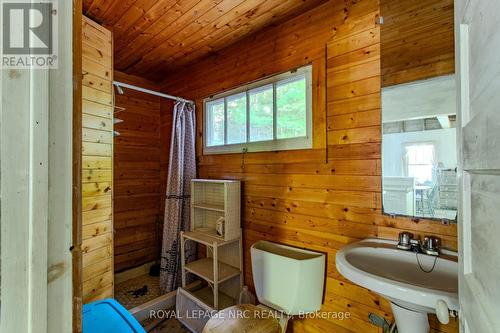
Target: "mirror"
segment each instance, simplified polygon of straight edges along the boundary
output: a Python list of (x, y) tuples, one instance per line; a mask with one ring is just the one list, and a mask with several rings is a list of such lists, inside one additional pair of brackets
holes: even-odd
[(381, 0), (381, 15), (384, 21), (381, 25), (382, 125), (382, 166), (383, 210), (385, 214), (417, 217), (452, 221), (456, 220), (458, 199), (457, 186), (456, 99), (454, 67), (453, 0)]

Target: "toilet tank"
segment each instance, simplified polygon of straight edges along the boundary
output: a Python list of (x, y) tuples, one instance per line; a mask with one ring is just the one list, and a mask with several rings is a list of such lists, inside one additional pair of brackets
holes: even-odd
[(320, 310), (323, 296), (325, 269), (325, 254), (266, 241), (258, 241), (251, 246), (251, 254), (253, 278), (258, 301), (263, 304), (276, 310), (284, 311), (290, 315), (297, 315)]

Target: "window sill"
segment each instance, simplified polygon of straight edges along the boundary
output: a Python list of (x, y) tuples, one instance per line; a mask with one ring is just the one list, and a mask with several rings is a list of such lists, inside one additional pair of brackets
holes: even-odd
[(313, 149), (312, 139), (308, 137), (301, 137), (298, 138), (278, 140), (258, 142), (238, 144), (220, 146), (204, 147), (203, 152), (204, 155), (231, 154), (236, 154), (258, 152), (272, 152), (294, 150)]

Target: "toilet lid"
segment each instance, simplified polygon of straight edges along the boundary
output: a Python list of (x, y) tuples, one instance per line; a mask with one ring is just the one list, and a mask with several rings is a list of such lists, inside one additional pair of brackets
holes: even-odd
[(203, 333), (238, 333), (242, 332), (253, 333), (279, 333), (281, 330), (277, 319), (267, 315), (266, 315), (262, 308), (248, 304), (242, 304), (229, 307), (220, 311), (208, 321), (203, 330)]

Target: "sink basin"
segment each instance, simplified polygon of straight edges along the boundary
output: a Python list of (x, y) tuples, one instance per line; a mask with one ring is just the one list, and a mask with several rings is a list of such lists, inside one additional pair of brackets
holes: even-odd
[(439, 257), (435, 257), (398, 249), (395, 241), (376, 239), (367, 239), (349, 245), (338, 251), (336, 257), (336, 263), (337, 269), (344, 277), (357, 284), (371, 290), (388, 299), (391, 303), (399, 333), (429, 333), (427, 314), (439, 311), (458, 310), (458, 274), (457, 253), (449, 251), (443, 251)]

